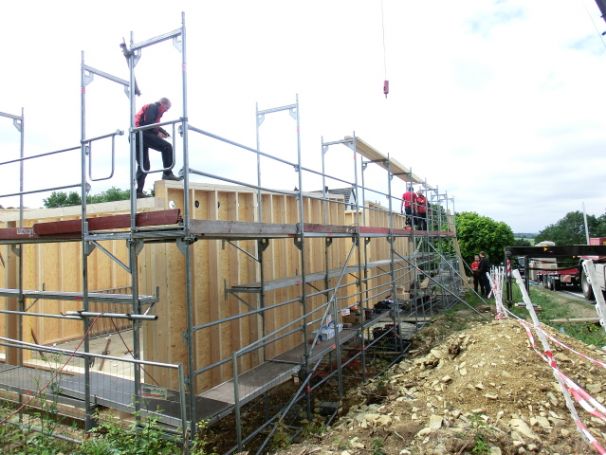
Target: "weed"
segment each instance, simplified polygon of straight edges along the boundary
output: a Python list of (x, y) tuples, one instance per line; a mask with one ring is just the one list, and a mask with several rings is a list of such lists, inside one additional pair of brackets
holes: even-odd
[(348, 441), (342, 438), (339, 438), (335, 443), (336, 446), (338, 450), (345, 450), (349, 448), (349, 444)]
[(474, 414), (470, 416), (470, 421), (475, 434), (474, 435), (474, 445), (471, 451), (474, 455), (479, 455), (486, 454), (490, 453), (490, 445), (488, 442), (488, 438), (490, 429), (480, 414)]
[(271, 445), (273, 449), (280, 449), (288, 447), (291, 443), (291, 439), (286, 429), (283, 424), (279, 424), (276, 429), (272, 437)]
[(373, 438), (371, 441), (371, 445), (372, 455), (384, 455), (386, 454), (383, 448), (384, 446), (384, 441), (380, 438)]

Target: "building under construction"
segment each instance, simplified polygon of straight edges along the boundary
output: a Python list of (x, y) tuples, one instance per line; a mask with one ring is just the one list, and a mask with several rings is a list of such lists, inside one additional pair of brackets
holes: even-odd
[[(193, 126), (188, 117), (185, 18), (176, 30), (128, 46), (129, 81), (87, 65), (81, 57), (81, 139), (76, 147), (29, 156), (24, 152), (24, 115), (0, 114), (14, 123), (20, 143), (20, 156), (0, 164), (6, 166), (51, 156), (59, 161), (64, 153), (79, 151), (82, 166), (71, 187), (24, 188), (23, 165), (20, 169), (20, 187), (1, 198), (20, 197), (20, 208), (0, 212), (1, 229), (0, 322), (0, 398), (16, 403), (19, 413), (55, 400), (59, 413), (83, 420), (87, 429), (94, 425), (94, 413), (110, 409), (138, 417), (152, 414), (167, 429), (188, 442), (195, 432), (197, 422), (228, 422), (234, 436), (221, 450), (232, 454), (248, 446), (262, 454), (279, 425), (296, 432), (298, 419), (320, 412), (334, 418), (351, 378), (360, 381), (383, 371), (406, 355), (411, 335), (425, 324), (429, 317), (461, 299), (462, 281), (456, 251), (452, 200), (389, 156), (378, 151), (355, 135), (320, 143), (320, 170), (304, 166), (301, 160), (298, 99), (291, 105), (256, 110), (257, 147), (250, 147)], [(178, 42), (182, 57), (182, 111), (177, 119), (153, 125), (171, 128), (175, 155), (183, 163), (182, 182), (157, 180), (152, 198), (88, 205), (87, 192), (94, 181), (112, 179), (117, 131), (93, 138), (86, 137), (85, 88), (96, 77), (125, 87), (130, 97), (130, 119), (135, 115), (134, 70), (142, 49), (170, 40)], [(250, 156), (257, 164), (246, 180), (214, 174), (190, 166), (188, 145), (195, 135)], [(291, 161), (264, 152), (260, 146), (261, 125), (266, 117), (290, 114), (294, 123), (297, 158)], [(408, 226), (400, 213), (401, 195), (391, 193), (394, 182), (422, 187), (428, 197), (427, 230)], [(23, 196), (79, 187), (82, 205), (55, 209), (24, 209)], [(291, 169), (295, 178), (286, 189), (262, 179), (260, 168), (276, 165)], [(92, 171), (92, 150), (101, 146), (111, 150), (112, 175), (99, 177)], [(335, 153), (353, 179), (325, 173), (326, 157)], [(130, 189), (134, 195), (136, 141), (131, 139)], [(371, 167), (384, 177), (378, 188), (367, 182), (366, 174)], [(131, 120), (130, 138), (151, 126), (137, 128)], [(153, 175), (164, 170), (154, 167), (147, 172)]]

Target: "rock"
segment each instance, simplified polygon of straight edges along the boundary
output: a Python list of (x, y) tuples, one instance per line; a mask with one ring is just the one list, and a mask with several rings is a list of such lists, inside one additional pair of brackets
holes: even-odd
[(488, 453), (490, 454), (488, 455), (502, 455), (502, 452), (500, 448), (496, 446), (491, 446)]
[(350, 447), (356, 449), (364, 449), (365, 447), (365, 445), (363, 443), (359, 442), (359, 438), (357, 437), (355, 437), (351, 439), (350, 438), (349, 443)]
[(443, 352), (435, 348), (430, 350), (430, 354), (434, 356), (435, 358), (440, 359), (444, 358), (444, 354)]
[(492, 400), (497, 400), (499, 395), (495, 394), (488, 393), (483, 396), (486, 398)]
[(437, 430), (441, 428), (443, 421), (443, 417), (438, 415), (432, 415), (429, 420), (429, 428), (433, 430)]
[(468, 374), (466, 373), (468, 373), (466, 368), (460, 368), (458, 371), (461, 376), (464, 376)]
[(602, 388), (601, 384), (597, 383), (593, 383), (595, 384), (587, 384), (586, 388), (588, 392), (589, 392), (592, 394), (596, 394), (600, 392), (601, 392)]
[(441, 378), (441, 382), (444, 383), (448, 383), (452, 381), (452, 378), (450, 376), (446, 375)]
[(510, 428), (514, 431), (525, 437), (530, 439), (539, 440), (538, 437), (522, 419), (511, 419), (509, 423)]
[(570, 435), (570, 431), (565, 429), (561, 429), (560, 431), (560, 435), (563, 437), (568, 437)]
[(419, 422), (405, 422), (397, 424), (392, 427), (394, 432), (406, 439), (408, 439), (418, 433), (422, 426)]
[(531, 428), (532, 427), (538, 426), (542, 429), (548, 432), (551, 431), (551, 426), (548, 419), (545, 417), (541, 416), (537, 416), (535, 417), (530, 419)]
[(483, 390), (484, 389), (484, 385), (481, 383), (476, 383), (474, 387), (479, 390)]
[(427, 435), (433, 432), (434, 430), (430, 428), (427, 427), (422, 429), (418, 432), (417, 431), (416, 437), (422, 437)]

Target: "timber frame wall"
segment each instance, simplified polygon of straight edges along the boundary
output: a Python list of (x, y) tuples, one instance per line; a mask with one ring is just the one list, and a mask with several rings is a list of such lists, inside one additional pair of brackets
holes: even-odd
[[(130, 80), (124, 81), (82, 63), (81, 195), (84, 202), (90, 183), (90, 147), (94, 141), (112, 140), (120, 131), (96, 138), (85, 137), (85, 88), (96, 74), (128, 89), (134, 86), (134, 69), (143, 48), (171, 39), (181, 46), (183, 110), (179, 119), (162, 123), (182, 132), (176, 157), (183, 162), (182, 182), (156, 181), (154, 198), (60, 209), (30, 211), (23, 209), (23, 194), (67, 188), (24, 191), (22, 174), (20, 191), (0, 197), (20, 195), (20, 210), (4, 212), (0, 232), (4, 270), (0, 284), (5, 306), (0, 315), (5, 365), (25, 366), (32, 355), (27, 346), (42, 350), (46, 344), (82, 337), (84, 354), (89, 351), (91, 321), (110, 317), (95, 302), (109, 300), (127, 306), (119, 317), (132, 329), (133, 359), (151, 362), (145, 370), (135, 365), (132, 388), (134, 411), (139, 411), (142, 384), (153, 378), (155, 384), (167, 390), (181, 390), (183, 379), (167, 372), (165, 365), (184, 367), (186, 394), (178, 397), (183, 430), (194, 434), (198, 419), (214, 420), (231, 413), (235, 416), (236, 451), (260, 436), (266, 436), (258, 451), (262, 452), (276, 427), (299, 402), (311, 414), (314, 372), (330, 356), (342, 399), (344, 369), (352, 363), (351, 346), (364, 357), (373, 344), (370, 332), (381, 321), (394, 335), (395, 362), (407, 350), (399, 335), (404, 315), (408, 321), (458, 301), (462, 288), (457, 259), (440, 253), (444, 244), (454, 239), (452, 198), (432, 187), (390, 157), (381, 154), (354, 135), (335, 141), (322, 141), (322, 171), (302, 166), (299, 134), (299, 103), (257, 111), (257, 148), (248, 147), (191, 126), (188, 121), (185, 16), (179, 29), (139, 43), (131, 42), (125, 53), (129, 63)], [(189, 163), (189, 142), (191, 133), (226, 144), (257, 157), (257, 176), (254, 184), (193, 169)], [(260, 126), (267, 115), (289, 112), (296, 122), (297, 159), (291, 162), (260, 151)], [(243, 434), (243, 407), (296, 375), (301, 383), (286, 404), (249, 434)], [(405, 227), (405, 218), (399, 214), (401, 199), (392, 193), (392, 179), (424, 187), (431, 207), (427, 230), (419, 231)], [(261, 178), (261, 162), (292, 166), (298, 179), (295, 191), (266, 187)], [(349, 180), (324, 174), (325, 155), (334, 147), (347, 151), (354, 178)], [(82, 402), (87, 429), (91, 427), (95, 400), (91, 391), (91, 357), (84, 362), (84, 392)], [(326, 343), (319, 339), (318, 329), (340, 323), (354, 309), (362, 314), (359, 322), (347, 326)], [(135, 184), (135, 136), (145, 129), (134, 127), (135, 95), (130, 89), (131, 195)], [(374, 189), (365, 183), (365, 170), (371, 166), (383, 169), (387, 191)], [(384, 314), (373, 313), (374, 304), (389, 298), (403, 304)], [(24, 156), (22, 116), (0, 115), (12, 118), (21, 134), (21, 160), (33, 158)], [(304, 188), (304, 175), (322, 180), (322, 188)], [(425, 300), (414, 300), (420, 281), (426, 281)], [(367, 201), (368, 194), (386, 200), (387, 207)], [(205, 402), (222, 403), (220, 408), (208, 412)], [(196, 178), (213, 179), (221, 184), (200, 183)], [(330, 188), (349, 188), (345, 195)]]

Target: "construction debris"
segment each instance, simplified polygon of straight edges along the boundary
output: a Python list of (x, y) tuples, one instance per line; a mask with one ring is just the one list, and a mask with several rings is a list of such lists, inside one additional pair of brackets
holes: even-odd
[[(299, 444), (279, 454), (297, 454), (303, 448), (325, 454), (463, 454), (468, 453), (505, 454), (581, 454), (594, 452), (577, 431), (550, 367), (531, 349), (524, 328), (514, 320), (476, 324), (464, 331), (454, 333), (424, 355), (408, 359), (391, 368), (387, 374), (356, 391), (358, 402), (322, 437), (322, 443)], [(599, 366), (558, 347), (554, 353), (560, 369), (602, 404), (606, 401), (606, 378)], [(598, 441), (606, 441), (606, 424), (577, 407), (582, 421)], [(602, 350), (579, 342), (564, 335), (552, 332), (566, 344), (589, 357), (603, 361), (605, 357)], [(383, 403), (367, 404), (364, 400), (371, 390), (379, 387), (388, 393)]]

